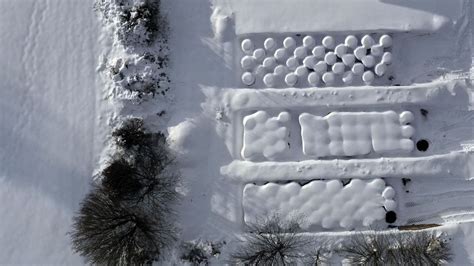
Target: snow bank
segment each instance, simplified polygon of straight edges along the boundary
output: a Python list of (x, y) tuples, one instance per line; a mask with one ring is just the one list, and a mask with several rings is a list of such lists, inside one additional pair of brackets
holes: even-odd
[(262, 185), (247, 184), (244, 188), (243, 199), (244, 219), (247, 224), (255, 223), (265, 217), (270, 217), (276, 213), (284, 219), (289, 221), (293, 217), (303, 217), (300, 226), (304, 229), (316, 226), (326, 229), (352, 229), (371, 226), (375, 222), (385, 218), (386, 211), (393, 211), (397, 208), (394, 200), (395, 192), (392, 187), (386, 185), (382, 179), (375, 179), (369, 181), (354, 179), (344, 186), (340, 180), (322, 181), (318, 180), (312, 181), (302, 186), (294, 181), (284, 185), (273, 183)]
[(276, 181), (284, 181), (289, 179), (310, 180), (317, 178), (333, 179), (344, 178), (354, 178), (367, 179), (381, 177), (394, 177), (403, 178), (407, 177), (426, 178), (437, 178), (441, 177), (449, 179), (471, 179), (474, 175), (470, 166), (473, 155), (465, 152), (453, 152), (448, 154), (411, 158), (395, 158), (332, 160), (309, 160), (297, 162), (258, 162), (234, 161), (228, 165), (221, 167), (221, 174), (225, 175), (231, 179), (239, 182)]
[[(462, 15), (462, 0), (455, 0), (447, 2), (443, 0), (432, 0), (406, 1), (386, 0), (382, 1), (374, 0), (360, 0), (356, 1), (336, 0), (308, 0), (280, 1), (276, 4), (273, 0), (256, 1), (248, 0), (234, 0), (230, 1), (218, 1), (235, 11), (236, 23), (235, 27), (237, 34), (242, 34), (272, 32), (298, 32), (367, 31), (381, 31), (385, 30), (400, 31), (433, 32), (447, 25), (453, 24), (459, 20)], [(344, 14), (338, 17), (333, 14)]]
[[(294, 88), (280, 89), (266, 89), (258, 90), (233, 88), (221, 89), (218, 96), (208, 100), (208, 104), (216, 106), (224, 106), (230, 114), (239, 110), (273, 108), (314, 107), (350, 107), (377, 106), (385, 104), (401, 105), (399, 104), (410, 105), (422, 104), (457, 109), (467, 109), (469, 105), (469, 88), (464, 80), (457, 80), (455, 81), (446, 81), (424, 84), (417, 84), (409, 86), (403, 86), (381, 87), (377, 86), (371, 87), (367, 86), (359, 87), (331, 88), (312, 88), (298, 89)], [(206, 89), (210, 92), (216, 89), (208, 86)]]

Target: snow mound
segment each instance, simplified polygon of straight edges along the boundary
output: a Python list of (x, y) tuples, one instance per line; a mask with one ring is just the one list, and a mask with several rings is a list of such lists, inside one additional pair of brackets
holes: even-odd
[(411, 152), (414, 147), (414, 143), (410, 138), (414, 133), (414, 128), (407, 124), (413, 121), (414, 118), (412, 113), (407, 111), (403, 112), (399, 115), (393, 111), (385, 112), (334, 112), (324, 117), (304, 113), (299, 116), (303, 149), (304, 154), (308, 156), (322, 157), (331, 156), (344, 156), (365, 155), (373, 151), (380, 154), (407, 152)]
[(340, 180), (323, 181), (319, 180), (312, 181), (303, 186), (295, 182), (286, 184), (268, 183), (264, 185), (247, 184), (244, 188), (243, 197), (244, 220), (247, 224), (256, 222), (263, 217), (268, 217), (276, 212), (284, 219), (290, 219), (294, 217), (303, 217), (300, 226), (304, 229), (317, 226), (326, 229), (349, 229), (372, 226), (376, 221), (384, 219), (387, 211), (394, 211), (396, 207), (394, 188), (386, 185), (384, 181), (379, 179), (369, 180), (352, 179), (345, 187)]
[[(376, 78), (384, 76), (387, 71), (387, 66), (392, 63), (391, 48), (393, 44), (392, 36), (385, 34), (371, 35), (367, 34), (359, 37), (352, 35), (335, 37), (331, 36), (313, 36), (309, 35), (294, 37), (289, 36), (283, 39), (279, 38), (267, 38), (262, 42), (257, 42), (261, 37), (255, 36), (254, 40), (246, 38), (241, 41), (242, 56), (240, 63), (242, 71), (241, 76), (242, 83), (246, 86), (263, 87), (307, 87), (338, 86), (356, 84), (361, 85), (365, 84), (369, 85), (373, 83)], [(249, 73), (256, 77), (255, 81), (249, 78)], [(385, 79), (382, 83), (388, 83)], [(313, 71), (317, 73), (312, 75)]]
[(287, 112), (282, 112), (276, 117), (271, 117), (264, 111), (258, 111), (256, 113), (246, 116), (243, 121), (244, 128), (243, 141), (244, 142), (241, 153), (242, 157), (246, 160), (260, 158), (273, 159), (288, 150), (289, 128), (286, 126), (290, 120), (290, 114)]

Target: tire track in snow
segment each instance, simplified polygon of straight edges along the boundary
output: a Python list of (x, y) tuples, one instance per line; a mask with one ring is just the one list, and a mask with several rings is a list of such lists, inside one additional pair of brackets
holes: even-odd
[[(38, 72), (37, 69), (39, 62), (38, 58), (35, 52), (37, 46), (38, 36), (40, 36), (49, 4), (49, 0), (34, 0), (32, 9), (31, 18), (28, 28), (27, 35), (25, 39), (25, 44), (23, 48), (21, 61), (23, 70), (25, 77), (24, 83), (25, 85), (20, 104), (21, 108), (20, 110), (28, 110), (32, 108), (27, 106), (35, 106), (36, 104), (32, 96), (32, 91), (34, 91), (35, 85), (34, 79)], [(24, 115), (20, 116), (18, 122), (15, 127), (15, 132), (22, 132), (27, 125), (31, 123), (32, 112), (25, 112)]]
[[(431, 223), (443, 223), (445, 219), (444, 217), (447, 216), (457, 217), (474, 213), (474, 206), (465, 206), (463, 207), (451, 207), (424, 213), (422, 212), (417, 212), (418, 216), (414, 216), (407, 219), (407, 224)], [(462, 222), (461, 220), (456, 219), (456, 222)]]

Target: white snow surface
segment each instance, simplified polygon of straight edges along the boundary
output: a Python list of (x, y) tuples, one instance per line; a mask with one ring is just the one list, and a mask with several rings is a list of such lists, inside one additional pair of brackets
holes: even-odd
[[(445, 1), (441, 0), (427, 0), (411, 1), (387, 0), (383, 1), (375, 0), (360, 0), (356, 1), (336, 0), (305, 0), (283, 1), (264, 0), (256, 2), (252, 0), (216, 0), (236, 14), (236, 34), (243, 34), (269, 32), (310, 32), (353, 31), (370, 31), (387, 30), (402, 31), (431, 32), (458, 21), (462, 16), (462, 0)], [(340, 16), (334, 14), (345, 14)]]
[(369, 154), (372, 150), (379, 154), (400, 153), (406, 153), (414, 150), (414, 143), (410, 138), (413, 136), (414, 128), (406, 123), (413, 122), (413, 113), (406, 111), (399, 115), (392, 111), (384, 112), (352, 112), (348, 113), (342, 112), (334, 112), (324, 117), (316, 116), (306, 113), (300, 114), (299, 119), (301, 127), (301, 132), (303, 151), (305, 155), (318, 157), (335, 156), (351, 156)]
[(100, 41), (100, 26), (93, 10), (93, 0), (24, 0), (18, 1), (0, 0), (0, 56), (3, 66), (0, 76), (0, 200), (0, 264), (21, 265), (39, 264), (48, 265), (82, 265), (84, 260), (71, 251), (70, 238), (65, 234), (70, 230), (71, 218), (88, 189), (99, 152), (103, 149), (99, 139), (103, 136), (103, 128), (99, 122), (100, 104), (98, 96), (102, 89), (96, 72), (97, 61), (102, 49)]
[[(470, 149), (462, 150), (472, 144), (474, 116), (469, 109), (470, 84), (463, 80), (472, 68), (469, 34), (472, 30), (469, 0), (422, 0), (418, 1), (272, 0), (251, 1), (247, 0), (163, 0), (163, 10), (168, 16), (172, 33), (170, 37), (172, 90), (166, 115), (153, 119), (168, 128), (170, 144), (176, 152), (183, 179), (181, 190), (183, 199), (178, 210), (182, 240), (227, 241), (223, 254), (229, 251), (235, 236), (244, 233), (243, 188), (250, 183), (278, 182), (278, 186), (291, 180), (314, 182), (318, 179), (355, 180), (366, 182), (383, 177), (387, 185), (396, 191), (398, 224), (440, 223), (444, 225), (433, 230), (450, 234), (455, 256), (454, 265), (474, 265), (474, 215), (473, 202), (474, 158)], [(102, 39), (101, 28), (92, 7), (93, 0), (0, 0), (0, 55), (6, 66), (1, 73), (0, 146), (0, 246), (0, 264), (34, 264), (83, 265), (83, 259), (72, 253), (67, 235), (73, 214), (87, 191), (106, 134), (105, 125), (111, 117), (157, 113), (165, 107), (155, 101), (127, 104), (116, 102), (111, 110), (104, 107), (110, 100), (101, 94), (104, 86), (95, 70), (99, 55), (111, 45), (111, 39)], [(272, 117), (287, 111), (291, 116), (289, 132), (298, 132), (298, 115), (305, 112), (322, 117), (332, 112), (381, 112), (386, 110), (409, 111), (415, 116), (413, 142), (424, 137), (431, 142), (427, 152), (413, 151), (408, 155), (306, 160), (295, 155), (297, 140), (284, 161), (241, 161), (243, 117), (262, 110)], [(332, 70), (340, 74), (311, 75), (311, 88), (242, 89), (242, 39), (252, 39), (252, 45), (245, 44), (245, 51), (262, 44), (264, 49), (275, 49), (281, 44), (277, 40), (298, 34), (314, 36), (301, 42), (306, 49), (316, 44), (316, 36), (335, 36), (334, 44), (329, 38), (324, 44), (332, 50), (328, 62), (345, 52), (338, 36), (377, 34), (389, 33), (393, 39), (391, 55), (380, 56), (390, 67), (373, 66), (375, 75), (387, 71), (382, 77), (374, 76), (372, 86), (347, 87), (359, 79), (350, 73), (364, 74), (364, 64), (351, 56), (343, 56), (340, 63), (355, 64), (342, 74), (340, 64)], [(299, 64), (313, 65), (312, 59), (289, 61), (293, 72), (284, 77), (293, 87), (301, 76), (310, 75)], [(336, 240), (348, 238), (348, 232), (321, 231), (316, 228), (308, 233), (320, 239)], [(269, 59), (264, 65), (275, 68), (265, 83), (278, 84), (273, 74), (281, 75), (288, 69)], [(256, 75), (267, 70), (259, 68), (245, 76), (245, 85), (257, 86)], [(346, 83), (320, 88), (313, 87), (339, 77)], [(343, 41), (347, 52), (357, 48), (352, 38)], [(265, 60), (260, 49), (250, 55), (257, 60)], [(389, 85), (377, 83), (377, 79), (389, 78), (395, 72)], [(374, 44), (369, 52), (380, 55), (380, 48)], [(406, 186), (402, 184), (402, 177), (411, 179)], [(292, 57), (304, 55), (302, 47)], [(286, 55), (281, 51), (273, 56), (277, 59)], [(299, 134), (292, 134), (290, 142), (300, 138)], [(288, 40), (285, 49), (297, 45)], [(327, 55), (324, 46), (316, 54)], [(372, 66), (371, 58), (365, 58), (365, 63)], [(370, 46), (371, 40), (366, 38), (364, 46)], [(365, 77), (369, 82), (373, 77), (368, 73)], [(275, 40), (265, 41), (268, 36), (274, 36)], [(321, 64), (313, 69), (327, 67)]]
[(382, 179), (364, 180), (354, 179), (345, 185), (339, 180), (324, 181), (316, 180), (303, 185), (293, 182), (285, 184), (268, 183), (264, 185), (247, 184), (243, 191), (243, 199), (244, 219), (247, 224), (257, 223), (266, 218), (276, 214), (286, 220), (296, 219), (304, 230), (310, 227), (321, 227), (325, 229), (344, 229), (349, 230), (362, 227), (373, 226), (376, 221), (384, 220), (386, 211), (394, 211), (396, 207), (395, 196), (393, 188), (386, 185)]

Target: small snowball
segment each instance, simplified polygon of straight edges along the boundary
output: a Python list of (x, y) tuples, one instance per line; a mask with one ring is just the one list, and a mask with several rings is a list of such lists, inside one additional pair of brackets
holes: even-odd
[(280, 65), (276, 66), (274, 70), (274, 74), (278, 76), (282, 76), (286, 75), (289, 71), (287, 67), (283, 65)]
[(334, 227), (335, 223), (332, 219), (328, 217), (324, 217), (322, 221), (321, 226), (326, 229), (330, 229)]
[(318, 58), (323, 58), (326, 52), (326, 49), (322, 46), (317, 46), (313, 48), (312, 53), (312, 54)]
[(364, 72), (362, 76), (362, 80), (367, 84), (368, 84), (372, 83), (375, 77), (373, 72), (371, 71), (368, 71)]
[(326, 188), (330, 194), (337, 193), (343, 188), (342, 182), (338, 180), (331, 180), (326, 183)]
[(251, 119), (247, 119), (244, 124), (244, 128), (247, 130), (252, 130), (256, 127), (257, 123), (257, 121), (253, 118), (249, 118)]
[(246, 86), (250, 86), (253, 85), (255, 81), (255, 77), (252, 73), (248, 72), (246, 72), (242, 74), (242, 80), (243, 84), (248, 85)]
[(343, 73), (345, 69), (345, 65), (343, 63), (339, 62), (335, 63), (332, 67), (332, 71), (336, 74), (341, 74)]
[(353, 219), (351, 217), (347, 217), (347, 216), (343, 218), (342, 218), (339, 224), (340, 224), (341, 227), (347, 229), (351, 229), (351, 228), (353, 225)]
[(267, 51), (271, 51), (275, 49), (276, 47), (276, 41), (272, 38), (267, 38), (264, 42), (264, 47)]
[(280, 60), (285, 60), (287, 57), (287, 53), (285, 48), (280, 48), (275, 51), (274, 56), (276, 59), (282, 61)]
[(342, 58), (342, 62), (347, 66), (351, 67), (355, 62), (355, 56), (352, 54), (344, 54)]
[(254, 68), (256, 64), (255, 58), (252, 56), (244, 56), (241, 61), (241, 67), (245, 70), (250, 70)]
[(297, 77), (294, 73), (288, 73), (285, 77), (285, 83), (289, 86), (294, 86), (297, 82), (298, 78)]
[(311, 72), (308, 76), (307, 81), (308, 79), (308, 83), (312, 86), (316, 86), (320, 81), (320, 79), (321, 79), (319, 74), (315, 72)]
[(347, 85), (352, 83), (354, 78), (354, 74), (350, 71), (348, 71), (343, 74), (342, 81), (345, 83), (343, 84), (347, 84)]
[(335, 39), (331, 36), (327, 36), (323, 38), (322, 42), (323, 46), (327, 48), (328, 49), (333, 49), (335, 46)]
[(317, 61), (317, 60), (315, 56), (308, 56), (304, 58), (303, 63), (304, 66), (311, 69), (313, 68)]
[(307, 75), (308, 71), (306, 67), (304, 66), (300, 66), (296, 68), (295, 73), (298, 77), (302, 77), (306, 75)]
[(323, 82), (327, 85), (331, 85), (334, 84), (335, 80), (335, 76), (334, 74), (330, 72), (327, 72), (323, 74), (322, 77)]
[(298, 60), (294, 57), (291, 57), (287, 59), (286, 63), (287, 67), (291, 70), (295, 70), (298, 66), (299, 64)]
[(377, 76), (383, 76), (385, 74), (387, 67), (385, 64), (381, 63), (380, 63), (375, 66), (374, 71)]
[(292, 37), (288, 37), (286, 38), (285, 38), (283, 42), (283, 46), (288, 49), (292, 49), (296, 46), (296, 42)]
[(274, 84), (275, 79), (274, 74), (270, 73), (269, 73), (265, 75), (263, 79), (264, 84), (268, 87), (272, 87)]
[(268, 72), (266, 70), (262, 65), (258, 65), (255, 69), (255, 74), (258, 76), (263, 77), (264, 74)]
[[(291, 117), (290, 113), (286, 112), (281, 112), (278, 116), (278, 120), (282, 122), (289, 122), (291, 118)], [(298, 191), (300, 188), (299, 184), (295, 183), (293, 183), (297, 186), (295, 187)]]
[(389, 186), (387, 187), (386, 187), (382, 193), (382, 197), (385, 199), (393, 199), (395, 195), (395, 189), (394, 191), (393, 187)]
[(305, 47), (301, 46), (299, 47), (297, 47), (294, 51), (294, 56), (297, 58), (302, 59), (307, 55), (307, 51)]
[(352, 67), (352, 72), (356, 75), (360, 75), (364, 72), (365, 68), (363, 64), (361, 63), (355, 63)]
[(306, 48), (310, 49), (315, 46), (315, 41), (313, 37), (311, 36), (305, 36), (303, 39), (303, 44)]
[(383, 191), (383, 190), (385, 187), (385, 181), (382, 179), (379, 178), (372, 180), (368, 185), (375, 189), (379, 191)]
[(362, 46), (367, 49), (371, 48), (375, 43), (375, 41), (370, 35), (366, 35), (362, 37), (361, 42)]
[(355, 47), (354, 53), (355, 57), (360, 60), (362, 60), (363, 57), (366, 56), (367, 50), (366, 48), (360, 46), (356, 48)]
[(408, 138), (412, 137), (414, 135), (415, 131), (413, 127), (408, 125), (405, 125), (401, 127), (401, 133), (403, 137)]
[(327, 70), (327, 64), (323, 61), (321, 61), (317, 63), (316, 64), (313, 69), (314, 69), (314, 71), (320, 74), (322, 74), (326, 72)]
[(273, 57), (269, 57), (265, 58), (262, 65), (267, 69), (273, 69), (276, 65), (276, 59)]
[(397, 205), (395, 201), (393, 200), (385, 200), (384, 205), (384, 206), (387, 212), (388, 211), (394, 211), (396, 209)]
[(363, 57), (362, 60), (361, 60), (365, 67), (370, 68), (374, 66), (375, 64), (375, 58), (371, 55), (367, 55)]
[(382, 57), (382, 58), (381, 62), (385, 64), (387, 64), (387, 65), (392, 63), (392, 53), (390, 52), (385, 52)]
[(352, 35), (350, 35), (345, 38), (345, 44), (346, 46), (351, 48), (354, 49), (356, 48), (358, 43), (358, 39), (354, 36)]
[(255, 50), (254, 49), (253, 55), (256, 60), (260, 62), (264, 59), (266, 54), (264, 49), (260, 48), (259, 48)]
[(254, 46), (253, 42), (249, 39), (244, 39), (241, 44), (241, 48), (243, 52), (247, 53), (251, 53), (253, 51), (254, 47)]
[(414, 142), (412, 140), (408, 139), (401, 139), (400, 142), (400, 146), (402, 150), (407, 151), (412, 151), (414, 148)]
[(336, 63), (337, 59), (336, 53), (335, 55), (333, 52), (329, 52), (325, 55), (324, 59), (326, 63), (326, 64), (330, 65), (334, 65), (332, 64)]
[(335, 47), (335, 53), (338, 57), (342, 58), (347, 52), (347, 46), (343, 44), (340, 44)]
[(406, 125), (404, 124), (410, 123), (414, 121), (414, 116), (412, 112), (408, 111), (404, 111), (399, 115), (399, 119), (400, 123)]
[(370, 48), (371, 50), (371, 54), (372, 56), (376, 56), (377, 57), (382, 55), (384, 50), (384, 49), (381, 45), (377, 44), (375, 45), (374, 45)]
[(383, 46), (385, 48), (387, 48), (391, 46), (392, 44), (392, 37), (388, 35), (382, 35), (379, 40), (379, 44)]

